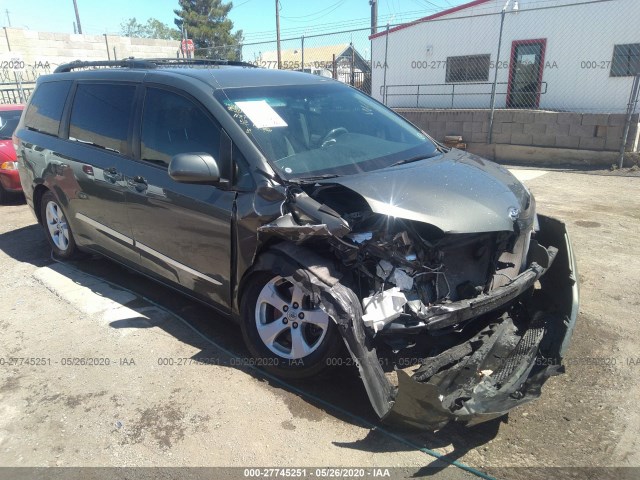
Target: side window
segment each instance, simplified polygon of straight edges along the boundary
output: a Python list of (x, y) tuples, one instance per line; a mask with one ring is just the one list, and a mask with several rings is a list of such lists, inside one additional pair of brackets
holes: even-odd
[(132, 85), (108, 84), (79, 84), (74, 98), (70, 122), (69, 139), (86, 143), (121, 153), (128, 153), (128, 135), (134, 102), (135, 92), (136, 87)]
[[(141, 139), (141, 156), (142, 160), (164, 165), (168, 165), (172, 157), (178, 153), (199, 152), (205, 152), (210, 154), (219, 162), (220, 142), (220, 129), (205, 113), (203, 109), (190, 100), (176, 93), (162, 89), (148, 88), (146, 92), (143, 111)], [(223, 177), (226, 172), (220, 171)]]
[(57, 136), (63, 109), (71, 86), (71, 81), (59, 81), (51, 82), (41, 83), (35, 91), (25, 114), (25, 124), (26, 128)]

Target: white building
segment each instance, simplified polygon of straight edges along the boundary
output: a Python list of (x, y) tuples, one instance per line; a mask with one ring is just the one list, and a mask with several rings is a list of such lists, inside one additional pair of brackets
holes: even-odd
[[(640, 73), (640, 0), (476, 0), (469, 3), (388, 30), (380, 28), (377, 34), (371, 36), (372, 60), (372, 96), (392, 107), (449, 108), (463, 109), (489, 108), (494, 77), (497, 68), (495, 108), (536, 108), (550, 110), (585, 112), (626, 112), (634, 73)], [(496, 57), (502, 29), (500, 57)]]

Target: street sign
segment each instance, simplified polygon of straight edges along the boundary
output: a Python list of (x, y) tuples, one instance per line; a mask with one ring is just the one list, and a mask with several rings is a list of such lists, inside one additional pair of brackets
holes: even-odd
[(191, 39), (185, 39), (187, 40), (182, 40), (181, 45), (181, 49), (183, 53), (192, 52), (195, 50), (193, 40)]

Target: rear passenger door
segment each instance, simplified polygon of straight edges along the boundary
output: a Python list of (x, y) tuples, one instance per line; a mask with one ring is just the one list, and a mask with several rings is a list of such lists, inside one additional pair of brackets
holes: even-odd
[(176, 90), (150, 86), (145, 89), (140, 126), (135, 129), (141, 135), (136, 143), (136, 162), (130, 162), (125, 171), (129, 218), (136, 247), (141, 252), (141, 265), (156, 275), (184, 287), (202, 299), (229, 307), (230, 291), (231, 220), (236, 192), (205, 185), (192, 185), (177, 183), (168, 176), (168, 166), (174, 154), (191, 152), (207, 152), (218, 161), (223, 179), (230, 174), (220, 162), (221, 129), (212, 116), (194, 99)]
[(79, 187), (72, 204), (72, 214), (75, 227), (75, 235), (81, 244), (85, 244), (117, 259), (138, 262), (139, 256), (134, 248), (133, 237), (127, 214), (125, 193), (127, 186), (122, 172), (131, 154), (131, 138), (137, 85), (128, 83), (79, 82), (76, 87), (71, 108), (66, 146), (59, 153), (65, 162), (70, 164)]

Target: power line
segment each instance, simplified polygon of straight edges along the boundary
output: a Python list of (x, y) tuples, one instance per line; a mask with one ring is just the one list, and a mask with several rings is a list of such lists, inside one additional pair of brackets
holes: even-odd
[(295, 22), (307, 22), (320, 20), (320, 19), (325, 17), (342, 6), (343, 5), (345, 0), (342, 0), (344, 1), (338, 3), (334, 8), (327, 12), (316, 18), (311, 19), (297, 20), (295, 18), (289, 17), (284, 17), (282, 18), (286, 18), (290, 21)]
[[(307, 32), (317, 32), (329, 29), (334, 30), (344, 27), (352, 26), (355, 27), (369, 25), (371, 19), (367, 17), (360, 18), (310, 26), (293, 27), (288, 29), (281, 29), (281, 35), (293, 36)], [(419, 17), (424, 16), (426, 10), (418, 10), (397, 14), (381, 15), (379, 18), (379, 23), (383, 23), (384, 20), (390, 20), (395, 16), (398, 20), (409, 17), (411, 20), (416, 19), (410, 17)], [(245, 34), (245, 40), (267, 39), (271, 39), (275, 36), (275, 31), (271, 30), (254, 32)]]
[(335, 3), (316, 12), (310, 14), (298, 16), (292, 16), (292, 17), (281, 15), (281, 18), (294, 19), (298, 19), (302, 18), (311, 17), (322, 13), (326, 11), (344, 3), (344, 0), (339, 0), (339, 1)]

